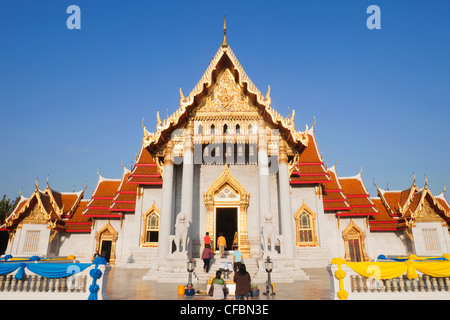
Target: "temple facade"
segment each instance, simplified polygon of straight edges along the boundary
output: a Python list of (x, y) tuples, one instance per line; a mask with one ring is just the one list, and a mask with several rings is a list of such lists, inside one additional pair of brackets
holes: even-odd
[(339, 177), (336, 166), (326, 167), (315, 136), (315, 122), (303, 131), (296, 130), (294, 123), (295, 111), (284, 117), (271, 107), (270, 85), (263, 95), (250, 80), (228, 44), (225, 27), (223, 42), (201, 79), (189, 95), (185, 96), (180, 87), (180, 106), (175, 113), (162, 121), (158, 112), (156, 129), (152, 133), (143, 125), (143, 137), (136, 161), (130, 169), (123, 167), (118, 179), (108, 179), (98, 174), (98, 181), (90, 199), (84, 199), (84, 190), (76, 192), (57, 192), (48, 183), (42, 191), (37, 184), (34, 193), (27, 198), (22, 195), (18, 205), (0, 227), (10, 235), (6, 253), (15, 256), (41, 255), (46, 256), (74, 255), (81, 261), (91, 261), (95, 254), (103, 255), (112, 266), (149, 268), (147, 279), (170, 281), (171, 275), (184, 275), (188, 257), (200, 259), (205, 233), (209, 233), (212, 249), (217, 250), (217, 238), (222, 233), (226, 239), (228, 253), (238, 249), (243, 253), (245, 264), (254, 265), (254, 277), (265, 272), (261, 264), (269, 255), (275, 264), (274, 274), (283, 274), (279, 281), (286, 282), (308, 278), (302, 269), (310, 267), (326, 267), (334, 257), (341, 257), (349, 261), (367, 261), (383, 254), (397, 256), (408, 255), (439, 256), (450, 251), (449, 233), (450, 205), (443, 194), (434, 197), (426, 185), (421, 189), (413, 182), (411, 187), (398, 191), (384, 190), (377, 187), (378, 197), (370, 197), (360, 172), (351, 177)]

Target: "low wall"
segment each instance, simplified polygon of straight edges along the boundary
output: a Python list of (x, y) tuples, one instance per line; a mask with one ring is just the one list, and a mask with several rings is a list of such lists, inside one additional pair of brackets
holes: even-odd
[(358, 266), (366, 268), (368, 270), (357, 272), (344, 263), (331, 264), (327, 268), (330, 275), (331, 284), (334, 299), (347, 300), (425, 300), (429, 299), (450, 300), (450, 268), (448, 268), (450, 261), (442, 262), (432, 262), (436, 266), (440, 276), (433, 276), (419, 271), (415, 269), (411, 271), (412, 265), (411, 261), (408, 261), (404, 264), (407, 269), (406, 274), (397, 275), (390, 270), (392, 277), (383, 273), (385, 268), (389, 268), (389, 265), (372, 264), (363, 262), (361, 263), (351, 263), (352, 267)]
[[(16, 274), (21, 271), (18, 269), (12, 272), (6, 274), (0, 275), (0, 300), (88, 300), (88, 298), (101, 300), (109, 298), (106, 292), (107, 279), (111, 266), (103, 264), (92, 264), (81, 272), (75, 273), (68, 276), (60, 277), (47, 277), (39, 275), (27, 269), (23, 271), (23, 274), (17, 278)], [(96, 295), (91, 296), (91, 285), (95, 286)], [(71, 262), (68, 267), (74, 269), (78, 265)], [(92, 272), (93, 269), (97, 269), (99, 271)], [(93, 280), (92, 275), (97, 278)]]

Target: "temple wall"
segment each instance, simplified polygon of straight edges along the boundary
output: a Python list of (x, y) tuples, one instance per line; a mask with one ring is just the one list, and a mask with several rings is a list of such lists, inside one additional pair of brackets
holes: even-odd
[(93, 238), (92, 234), (86, 233), (65, 233), (53, 241), (58, 241), (59, 250), (56, 253), (56, 255), (63, 256), (73, 255), (81, 262), (90, 262), (95, 248), (95, 243), (93, 243)]
[(143, 217), (147, 211), (151, 208), (154, 201), (157, 208), (161, 211), (161, 188), (156, 188), (148, 187), (146, 188), (142, 188), (142, 195), (137, 197), (135, 211), (134, 213), (124, 213), (123, 224), (121, 229), (117, 230), (119, 233), (116, 248), (116, 265), (124, 265), (132, 257), (132, 249), (136, 249), (140, 247), (140, 243), (143, 230)]
[(414, 239), (414, 244), (415, 254), (419, 256), (442, 256), (443, 253), (448, 253), (449, 249), (447, 246), (446, 238), (449, 238), (447, 228), (442, 226), (441, 222), (416, 222), (415, 227), (411, 228)]
[(376, 259), (380, 254), (389, 255), (396, 255), (403, 256), (407, 255), (412, 254), (411, 248), (410, 241), (406, 234), (402, 231), (393, 232), (392, 230), (388, 232), (369, 232), (367, 237), (368, 239), (368, 254), (371, 259)]
[[(245, 189), (250, 195), (249, 205), (247, 209), (247, 219), (248, 235), (250, 243), (254, 252), (259, 252), (260, 240), (260, 226), (258, 202), (258, 169), (257, 165), (230, 165), (229, 169), (232, 175), (243, 185)], [(222, 173), (224, 169), (224, 165), (198, 165), (195, 170), (200, 174), (193, 175), (199, 179), (194, 180), (194, 196), (193, 231), (194, 237), (193, 245), (199, 247), (201, 246), (206, 229), (206, 216), (207, 212), (204, 202), (203, 193), (207, 191), (210, 186)], [(271, 210), (274, 218), (273, 223), (278, 229), (278, 203), (277, 184), (276, 175), (269, 176), (270, 186)]]
[[(51, 230), (47, 228), (47, 224), (23, 224), (22, 228), (17, 230), (16, 234), (12, 243), (8, 247), (6, 253), (15, 256), (47, 255), (50, 233)], [(27, 239), (27, 231), (34, 231), (38, 232), (38, 237), (32, 246), (35, 249), (31, 251), (26, 251), (25, 247)]]

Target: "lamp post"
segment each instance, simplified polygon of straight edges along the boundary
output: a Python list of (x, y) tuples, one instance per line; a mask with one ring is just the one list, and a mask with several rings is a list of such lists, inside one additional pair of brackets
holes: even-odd
[(187, 270), (189, 273), (188, 282), (188, 286), (192, 286), (192, 272), (194, 271), (196, 264), (196, 260), (191, 258), (189, 258), (187, 262)]
[(267, 256), (267, 258), (265, 262), (264, 263), (265, 269), (268, 274), (268, 278), (266, 288), (266, 292), (262, 294), (267, 295), (275, 295), (275, 293), (273, 291), (273, 286), (271, 282), (271, 273), (273, 270), (273, 263), (270, 258), (270, 256)]

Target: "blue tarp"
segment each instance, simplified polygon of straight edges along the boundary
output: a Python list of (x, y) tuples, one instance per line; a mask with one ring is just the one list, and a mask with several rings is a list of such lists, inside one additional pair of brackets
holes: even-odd
[(19, 280), (22, 279), (24, 270), (26, 268), (37, 275), (49, 278), (60, 278), (69, 276), (75, 274), (84, 270), (93, 264), (89, 263), (34, 263), (32, 262), (28, 263), (22, 262), (17, 263), (10, 263), (0, 264), (0, 275), (7, 274), (13, 272), (20, 267), (20, 270), (16, 273), (15, 278)]
[(90, 300), (97, 300), (97, 294), (99, 287), (96, 283), (97, 279), (101, 278), (102, 274), (101, 270), (98, 269), (98, 265), (102, 264), (106, 264), (106, 260), (102, 257), (98, 257), (91, 263), (36, 263), (36, 259), (26, 260), (29, 262), (7, 263), (9, 262), (0, 263), (0, 275), (7, 274), (19, 269), (14, 277), (15, 279), (20, 280), (23, 278), (25, 268), (28, 268), (32, 272), (40, 276), (48, 278), (63, 278), (81, 272), (90, 266), (95, 265), (95, 268), (90, 271), (90, 275), (93, 279), (92, 284), (89, 288), (90, 294), (88, 298)]
[[(391, 260), (401, 262), (407, 261), (408, 259), (408, 257), (402, 258), (389, 258), (382, 254), (377, 257), (377, 260)], [(443, 257), (434, 257), (432, 258), (428, 258), (420, 259), (426, 261), (440, 260), (447, 261), (447, 259)]]

